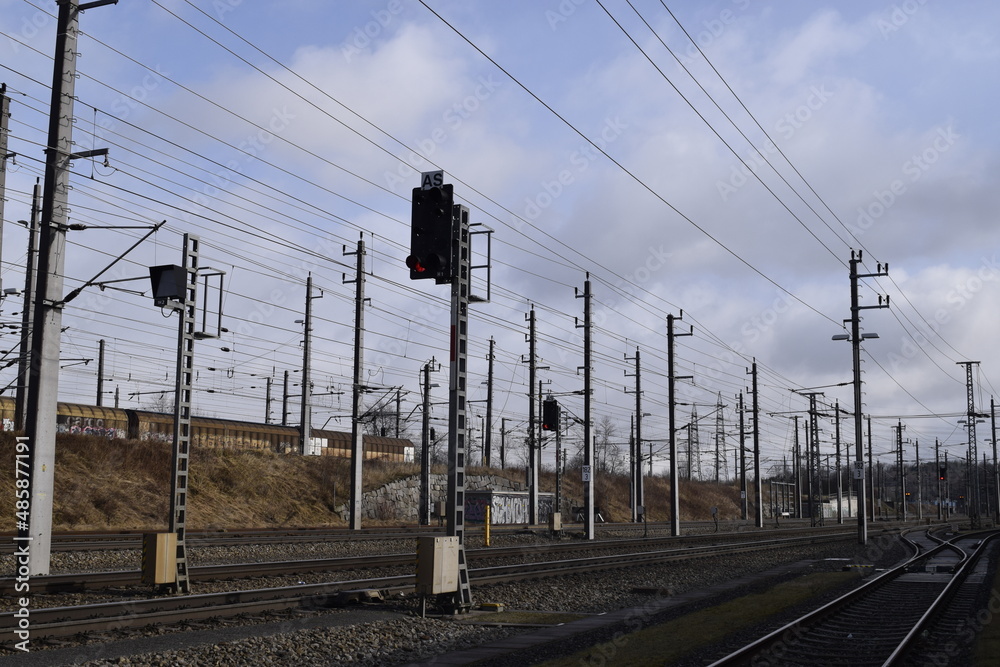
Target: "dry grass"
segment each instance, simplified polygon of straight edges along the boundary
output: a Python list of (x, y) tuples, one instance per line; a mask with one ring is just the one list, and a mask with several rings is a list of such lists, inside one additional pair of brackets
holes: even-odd
[[(739, 519), (740, 515), (739, 489), (735, 486), (719, 485), (710, 482), (690, 481), (682, 480), (680, 486), (680, 516), (682, 520), (712, 520), (711, 507), (717, 507), (719, 520)], [(598, 475), (594, 483), (595, 505), (601, 508), (603, 518), (610, 522), (630, 521), (632, 515), (629, 502), (630, 488), (629, 476), (622, 475)], [(670, 486), (668, 478), (657, 476), (644, 478), (644, 495), (648, 521), (664, 521), (670, 518)], [(583, 506), (583, 490), (581, 470), (577, 469), (567, 471), (562, 480), (563, 510), (567, 513), (571, 506)], [(555, 492), (555, 472), (545, 472), (541, 475), (543, 492)], [(523, 472), (517, 471), (520, 475), (519, 479), (523, 479)]]
[[(302, 457), (255, 450), (195, 449), (191, 457), (188, 527), (201, 530), (285, 526), (337, 526), (344, 524), (333, 508), (347, 501), (349, 490), (349, 461), (330, 457)], [(55, 487), (54, 526), (56, 530), (165, 530), (168, 518), (171, 451), (169, 443), (107, 440), (81, 436), (59, 436), (57, 443)], [(711, 520), (710, 507), (718, 506), (720, 519), (739, 517), (738, 489), (700, 482), (681, 482), (681, 517), (685, 520)], [(606, 521), (629, 521), (629, 479), (624, 476), (598, 475), (595, 484), (595, 499)], [(418, 464), (368, 460), (363, 468), (363, 486), (366, 491), (420, 473)], [(646, 479), (647, 508), (651, 522), (669, 518), (669, 481), (656, 476)], [(0, 530), (14, 529), (14, 468), (7, 465), (0, 467)], [(568, 471), (562, 482), (566, 508), (583, 503), (580, 469)], [(505, 470), (471, 467), (467, 475), (492, 474), (523, 483), (524, 470), (512, 468)], [(0, 433), (0, 461), (14, 461), (14, 439), (10, 433)], [(542, 492), (555, 491), (555, 473), (542, 473)], [(396, 523), (393, 512), (372, 523)], [(446, 474), (445, 466), (436, 466), (432, 472)]]

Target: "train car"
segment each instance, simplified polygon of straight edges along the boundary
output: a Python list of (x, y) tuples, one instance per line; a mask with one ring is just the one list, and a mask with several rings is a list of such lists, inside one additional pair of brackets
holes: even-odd
[[(377, 459), (396, 462), (413, 462), (415, 449), (413, 444), (409, 439), (363, 435), (363, 445), (364, 459)], [(352, 433), (329, 431), (320, 429), (311, 431), (312, 437), (322, 441), (317, 454), (350, 458), (352, 447)]]
[[(57, 406), (56, 425), (58, 433), (67, 433), (109, 438), (126, 438), (130, 436), (131, 430), (129, 411), (115, 408), (58, 402)], [(0, 397), (0, 415), (4, 431), (15, 431), (15, 400), (11, 397)]]
[[(85, 405), (59, 402), (57, 412), (57, 429), (59, 433), (70, 433), (100, 437), (171, 442), (173, 435), (174, 421), (173, 414)], [(269, 450), (281, 453), (295, 453), (299, 451), (300, 433), (297, 427), (200, 417), (192, 417), (191, 434), (192, 446), (199, 447)], [(398, 462), (412, 462), (414, 458), (414, 444), (408, 439), (371, 436), (365, 435), (363, 439), (364, 458)], [(313, 429), (306, 455), (326, 455), (350, 458), (352, 449), (350, 433)], [(14, 431), (15, 402), (13, 398), (0, 396), (0, 418), (5, 431)]]
[(65, 403), (60, 402), (57, 406), (57, 433), (65, 433), (94, 436), (110, 439), (116, 438), (121, 439), (128, 437), (130, 430), (130, 422), (128, 411), (114, 408)]
[(15, 425), (15, 402), (12, 397), (0, 396), (0, 421), (3, 431), (12, 431), (16, 430)]
[(267, 449), (278, 452), (289, 452), (297, 448), (300, 438), (298, 430), (290, 427), (278, 425), (241, 422), (223, 419), (192, 418), (192, 441), (195, 446), (221, 448), (255, 449), (260, 450)]

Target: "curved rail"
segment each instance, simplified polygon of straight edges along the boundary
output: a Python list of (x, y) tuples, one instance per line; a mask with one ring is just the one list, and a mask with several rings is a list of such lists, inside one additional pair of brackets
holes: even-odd
[[(812, 667), (819, 665), (891, 665), (907, 651), (971, 569), (969, 565), (974, 559), (957, 545), (927, 535), (928, 539), (938, 543), (934, 548), (926, 549), (854, 590), (791, 622), (735, 652), (713, 663), (712, 667), (752, 664), (757, 665), (808, 665)], [(955, 552), (959, 557), (950, 561), (934, 561), (946, 552)], [(904, 537), (916, 550), (918, 545)], [(984, 541), (976, 552), (980, 554)]]

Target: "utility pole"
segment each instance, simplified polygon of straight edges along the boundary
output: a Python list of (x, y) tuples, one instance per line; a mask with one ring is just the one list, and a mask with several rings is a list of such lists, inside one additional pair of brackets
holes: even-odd
[(32, 577), (49, 574), (55, 467), (55, 445), (60, 343), (62, 323), (66, 234), (68, 228), (70, 167), (72, 159), (107, 154), (106, 149), (73, 153), (72, 129), (74, 121), (76, 66), (78, 54), (79, 13), (84, 10), (114, 3), (118, 0), (99, 0), (82, 4), (69, 0), (57, 0), (58, 8), (55, 51), (46, 154), (39, 245), (38, 269), (26, 409), (26, 441), (29, 445), (30, 507), (28, 525), (18, 527), (18, 540), (31, 540), (28, 568)]
[(801, 485), (801, 454), (799, 434), (799, 421), (800, 415), (792, 415), (794, 426), (794, 452), (793, 459), (794, 471), (795, 513), (796, 518), (802, 518)]
[(878, 305), (861, 306), (859, 299), (859, 280), (863, 278), (888, 276), (888, 264), (877, 264), (876, 273), (859, 274), (858, 267), (862, 259), (862, 251), (852, 250), (850, 264), (851, 296), (851, 329), (850, 340), (852, 345), (855, 451), (855, 476), (857, 484), (857, 496), (859, 500), (858, 525), (858, 542), (863, 545), (867, 543), (867, 516), (865, 510), (865, 482), (862, 437), (862, 385), (860, 365), (860, 347), (862, 339), (879, 337), (875, 333), (862, 334), (860, 330), (860, 310), (889, 307), (889, 299), (887, 295), (884, 301), (881, 294), (878, 298)]
[(316, 298), (312, 294), (312, 283), (311, 272), (307, 276), (304, 320), (303, 359), (301, 383), (300, 430), (300, 454), (305, 455), (311, 451), (311, 365), (312, 299), (322, 297), (322, 291)]
[[(869, 518), (873, 523), (876, 519), (875, 511), (876, 505), (875, 478), (872, 445), (872, 432), (871, 419), (870, 415), (867, 419), (868, 430), (867, 434), (868, 456), (868, 479), (871, 490), (871, 509)], [(867, 539), (867, 529), (864, 537)]]
[(1000, 524), (1000, 470), (998, 470), (998, 456), (996, 422), (995, 405), (994, 399), (991, 395), (990, 404), (991, 402), (991, 424), (993, 459), (994, 475), (994, 495), (996, 502), (994, 510), (995, 523)]
[(355, 276), (353, 280), (342, 279), (345, 284), (353, 283), (355, 287), (355, 311), (354, 352), (352, 382), (352, 413), (351, 480), (349, 529), (359, 531), (362, 527), (362, 505), (363, 493), (362, 482), (364, 451), (363, 446), (363, 428), (361, 422), (362, 413), (364, 360), (364, 308), (365, 298), (364, 293), (365, 281), (364, 266), (365, 248), (363, 240), (359, 238), (354, 252), (348, 252), (345, 247), (342, 251), (345, 256), (352, 256), (356, 258)]
[(968, 455), (970, 463), (970, 479), (972, 484), (970, 496), (967, 500), (967, 506), (974, 508), (969, 514), (972, 527), (981, 527), (981, 497), (978, 473), (978, 447), (976, 433), (976, 417), (986, 416), (978, 413), (975, 408), (973, 366), (978, 366), (980, 361), (963, 361), (956, 364), (966, 366), (967, 410)]
[(483, 464), (487, 468), (491, 466), (492, 450), (493, 400), (494, 368), (495, 353), (494, 355), (495, 341), (491, 335), (489, 342), (487, 387), (487, 401), (484, 431), (484, 441)]
[(283, 427), (288, 425), (289, 401), (289, 371), (285, 369), (283, 377), (283, 392), (282, 415), (282, 419), (281, 423)]
[(594, 478), (596, 474), (594, 463), (594, 443), (592, 435), (591, 410), (591, 373), (592, 369), (591, 356), (591, 285), (588, 272), (585, 280), (583, 294), (578, 293), (574, 287), (575, 297), (584, 299), (584, 322), (581, 326), (577, 321), (576, 327), (584, 329), (584, 363), (582, 367), (584, 374), (584, 459), (582, 475), (584, 498), (584, 538), (592, 541), (595, 537)]
[(528, 388), (528, 421), (527, 430), (528, 450), (527, 483), (529, 494), (529, 520), (532, 526), (539, 524), (538, 489), (537, 483), (540, 466), (540, 446), (536, 441), (535, 430), (536, 416), (535, 412), (536, 356), (536, 324), (535, 311), (533, 304), (526, 318), (529, 324), (529, 331), (527, 335), (527, 341), (529, 345), (529, 352), (527, 361), (529, 368)]
[(752, 404), (753, 426), (754, 465), (755, 485), (755, 494), (757, 506), (756, 511), (756, 524), (758, 528), (762, 528), (764, 524), (763, 519), (763, 506), (759, 435), (759, 398), (757, 364), (753, 358), (752, 367), (747, 371), (752, 377), (752, 388), (753, 400)]
[(835, 417), (835, 462), (837, 474), (837, 505), (838, 525), (843, 525), (843, 494), (841, 469), (842, 471), (841, 452), (840, 415), (839, 400), (836, 400), (834, 409)]
[[(902, 433), (905, 428), (899, 419), (896, 428), (896, 443), (897, 465), (899, 480), (898, 489), (900, 501), (901, 513), (901, 519), (904, 523), (907, 519), (905, 495), (905, 474), (903, 454), (903, 444)], [(900, 509), (897, 509), (897, 516), (900, 516)]]
[(99, 407), (103, 405), (103, 385), (104, 375), (105, 353), (105, 340), (100, 338), (99, 343), (98, 365), (97, 374), (97, 384), (96, 405)]
[(936, 485), (937, 509), (937, 521), (943, 521), (943, 502), (941, 486), (943, 475), (941, 475), (940, 458), (940, 448), (939, 439), (935, 437), (935, 479), (937, 480)]
[(671, 494), (670, 504), (671, 516), (671, 536), (680, 536), (681, 527), (680, 522), (679, 475), (678, 452), (676, 437), (676, 418), (675, 414), (676, 402), (675, 381), (679, 379), (691, 379), (691, 376), (675, 376), (674, 362), (675, 348), (674, 341), (675, 337), (693, 335), (693, 326), (687, 334), (675, 334), (674, 329), (675, 321), (683, 319), (683, 311), (676, 317), (670, 312), (667, 316), (668, 389), (668, 424), (669, 434)]
[(744, 399), (742, 390), (738, 395), (739, 431), (739, 455), (741, 499), (741, 519), (745, 521), (748, 517), (748, 489), (746, 471), (746, 439)]
[[(273, 379), (270, 374), (266, 379), (265, 408), (265, 424), (270, 424), (271, 414), (272, 392), (272, 385)], [(274, 369), (272, 367), (272, 374)]]
[[(635, 356), (631, 358), (625, 355), (625, 361), (634, 361), (635, 369), (633, 375), (635, 379), (635, 426), (634, 437), (631, 448), (630, 467), (630, 472), (632, 479), (632, 522), (640, 521), (639, 507), (644, 507), (642, 439), (642, 415), (641, 363), (639, 346), (636, 346)], [(624, 376), (629, 377), (627, 369)], [(625, 392), (630, 392), (626, 387)]]
[(420, 482), (419, 521), (420, 525), (430, 525), (431, 504), (430, 499), (430, 409), (430, 372), (440, 370), (435, 367), (436, 362), (432, 356), (431, 362), (425, 363), (422, 369), (423, 379), (420, 469)]
[(40, 185), (37, 178), (33, 190), (31, 213), (29, 221), (25, 221), (28, 233), (28, 247), (26, 261), (25, 283), (23, 296), (20, 350), (18, 364), (18, 378), (15, 397), (15, 427), (19, 430), (25, 430), (25, 420), (31, 345), (33, 328), (35, 295), (37, 279), (37, 248), (40, 206)]
[(398, 439), (400, 437), (401, 419), (401, 396), (402, 388), (397, 386), (396, 395), (395, 403), (396, 401), (395, 420), (394, 437)]
[(505, 469), (505, 460), (506, 438), (507, 431), (506, 428), (506, 422), (508, 418), (502, 416), (501, 420), (500, 439), (500, 463), (501, 469)]
[(919, 439), (914, 439), (915, 451), (917, 482), (917, 520), (922, 522), (922, 493), (921, 489), (922, 485), (922, 478), (920, 466), (919, 443)]
[(14, 158), (16, 154), (8, 153), (9, 122), (10, 114), (10, 98), (6, 95), (7, 87), (5, 82), (0, 87), (0, 251), (2, 251), (3, 227), (6, 193), (7, 160)]

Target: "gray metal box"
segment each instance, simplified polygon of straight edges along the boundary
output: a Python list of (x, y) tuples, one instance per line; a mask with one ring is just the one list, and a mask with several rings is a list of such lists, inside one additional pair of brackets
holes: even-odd
[(416, 593), (426, 595), (433, 595), (456, 592), (459, 584), (458, 573), (458, 564), (459, 542), (457, 536), (443, 537), (423, 536), (418, 538), (417, 555)]

